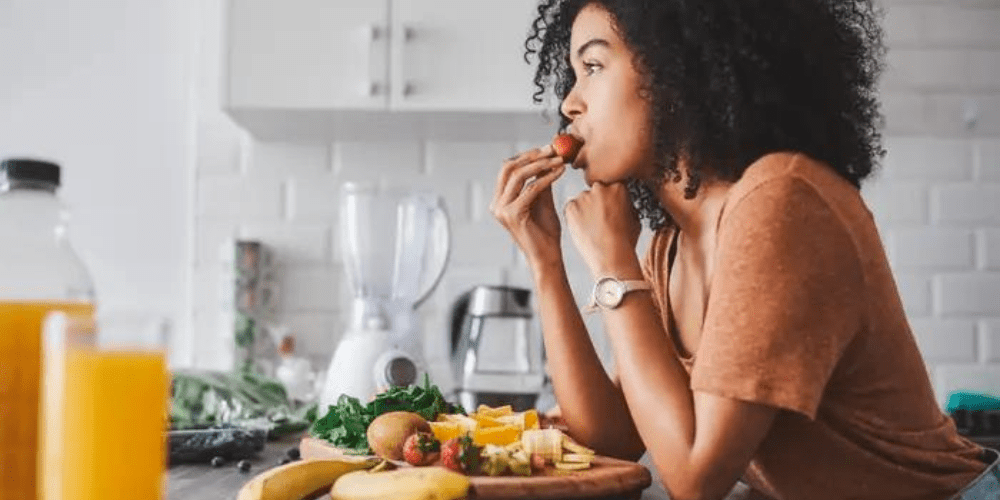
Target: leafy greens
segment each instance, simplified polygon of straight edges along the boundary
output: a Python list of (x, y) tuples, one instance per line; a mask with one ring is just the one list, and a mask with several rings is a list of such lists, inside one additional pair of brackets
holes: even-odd
[(326, 415), (316, 420), (311, 427), (310, 434), (314, 437), (325, 440), (337, 447), (359, 454), (371, 454), (366, 432), (369, 425), (377, 416), (394, 411), (407, 411), (419, 414), (427, 421), (434, 421), (439, 414), (466, 414), (464, 407), (446, 401), (437, 386), (430, 383), (429, 377), (425, 374), (423, 385), (415, 385), (404, 387), (392, 387), (386, 391), (376, 395), (374, 399), (365, 405), (357, 398), (342, 394), (335, 405), (329, 405)]

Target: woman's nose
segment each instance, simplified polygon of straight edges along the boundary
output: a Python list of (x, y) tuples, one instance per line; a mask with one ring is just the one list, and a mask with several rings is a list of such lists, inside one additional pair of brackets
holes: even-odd
[(564, 99), (560, 107), (561, 113), (568, 119), (572, 121), (585, 110), (585, 105), (579, 96), (579, 92), (574, 87)]

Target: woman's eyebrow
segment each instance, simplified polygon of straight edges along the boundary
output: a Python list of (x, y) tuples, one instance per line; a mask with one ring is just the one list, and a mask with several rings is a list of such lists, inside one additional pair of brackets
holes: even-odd
[(577, 50), (576, 54), (577, 58), (581, 58), (585, 51), (592, 46), (602, 46), (606, 48), (610, 48), (610, 44), (606, 40), (598, 38), (594, 38), (589, 40), (580, 46)]

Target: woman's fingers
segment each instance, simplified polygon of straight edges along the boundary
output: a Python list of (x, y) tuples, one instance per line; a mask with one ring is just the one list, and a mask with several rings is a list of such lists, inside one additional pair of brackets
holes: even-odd
[(536, 201), (540, 194), (548, 188), (566, 171), (566, 165), (561, 163), (553, 168), (531, 180), (518, 194), (510, 203), (506, 205), (511, 213), (518, 213), (522, 211), (526, 211), (529, 206)]
[(546, 157), (551, 157), (554, 153), (550, 144), (542, 147), (529, 150), (514, 156), (505, 161), (498, 175), (494, 195), (494, 202), (499, 199), (513, 172), (522, 167), (530, 163)]
[(502, 206), (514, 202), (529, 183), (529, 181), (537, 182), (540, 177), (564, 165), (562, 161), (559, 157), (550, 157), (552, 158), (541, 159), (525, 165), (513, 170), (508, 177), (506, 184), (499, 196), (495, 201), (498, 206)]

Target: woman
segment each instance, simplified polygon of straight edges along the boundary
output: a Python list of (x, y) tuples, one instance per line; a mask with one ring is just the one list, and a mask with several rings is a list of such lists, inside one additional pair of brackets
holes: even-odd
[[(550, 187), (567, 169), (549, 145), (509, 158), (499, 174), (491, 210), (523, 251), (533, 275), (555, 393), (566, 425), (576, 438), (605, 455), (635, 460), (647, 451), (672, 500), (723, 498), (742, 476), (755, 490), (777, 499), (946, 499), (968, 486), (961, 498), (978, 498), (997, 483), (997, 455), (959, 436), (952, 421), (938, 408), (926, 370), (908, 326), (874, 222), (858, 190), (882, 154), (875, 87), (884, 51), (874, 7), (863, 0), (544, 0), (525, 47), (539, 58), (536, 100), (550, 85), (561, 102), (563, 125), (584, 144), (572, 164), (591, 187), (565, 205), (565, 222), (573, 241), (596, 281), (595, 299), (583, 310), (601, 313), (616, 362), (616, 373), (609, 378), (592, 346), (568, 282), (560, 245), (561, 226)], [(635, 253), (642, 218), (654, 232), (643, 260)]]

